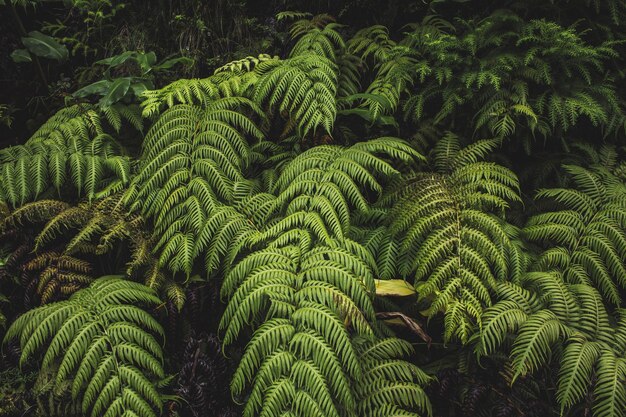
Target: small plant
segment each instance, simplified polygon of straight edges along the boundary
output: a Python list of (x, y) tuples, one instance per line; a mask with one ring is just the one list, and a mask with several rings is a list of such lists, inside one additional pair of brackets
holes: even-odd
[(178, 64), (190, 65), (194, 62), (185, 57), (168, 59), (158, 64), (154, 51), (146, 53), (133, 51), (128, 51), (118, 55), (95, 62), (95, 65), (101, 65), (106, 68), (103, 73), (104, 79), (95, 82), (84, 87), (73, 93), (73, 97), (80, 98), (95, 96), (101, 97), (97, 104), (104, 111), (119, 102), (129, 103), (140, 97), (144, 91), (154, 88), (153, 81), (156, 73), (168, 70)]
[(13, 106), (5, 104), (0, 104), (0, 125), (5, 125), (5, 126), (10, 128), (12, 126), (13, 120), (13, 116), (12, 116), (15, 111), (15, 109)]

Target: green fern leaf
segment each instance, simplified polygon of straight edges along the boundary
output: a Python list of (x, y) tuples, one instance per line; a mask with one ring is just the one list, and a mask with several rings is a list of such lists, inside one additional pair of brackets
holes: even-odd
[(155, 379), (164, 377), (161, 348), (152, 333), (162, 334), (162, 330), (153, 318), (132, 303), (156, 304), (160, 301), (149, 288), (113, 276), (99, 278), (88, 288), (75, 293), (69, 300), (44, 306), (28, 312), (15, 321), (5, 337), (5, 342), (17, 336), (23, 348), (20, 360), (22, 364), (34, 353), (48, 343), (48, 347), (42, 365), (42, 373), (54, 362), (61, 361), (56, 376), (56, 385), (62, 384), (71, 375), (75, 375), (72, 384), (73, 401), (81, 400), (83, 413), (93, 416), (103, 415), (118, 416), (127, 415), (128, 410), (138, 416), (157, 416), (161, 409), (163, 400), (156, 388)]

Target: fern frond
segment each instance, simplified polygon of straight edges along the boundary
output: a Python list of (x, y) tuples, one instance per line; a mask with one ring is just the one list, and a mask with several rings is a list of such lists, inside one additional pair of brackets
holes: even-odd
[(297, 122), (300, 137), (306, 136), (310, 131), (315, 133), (319, 127), (330, 133), (332, 130), (336, 115), (336, 100), (338, 81), (336, 65), (330, 60), (324, 57), (310, 54), (305, 54), (282, 61), (267, 61), (257, 65), (256, 70), (260, 75), (254, 90), (254, 98), (256, 102), (268, 104), (270, 108), (286, 113)]
[[(416, 367), (410, 377), (403, 373), (405, 362), (394, 363), (392, 357), (407, 354), (406, 346), (391, 353), (383, 350), (374, 355), (374, 346), (363, 350), (370, 355), (371, 372), (366, 380), (360, 379), (363, 369), (352, 344), (349, 329), (353, 329), (359, 334), (373, 336), (368, 322), (374, 318), (367, 282), (373, 283), (373, 278), (366, 266), (357, 257), (333, 248), (320, 246), (301, 254), (295, 246), (257, 251), (245, 258), (232, 269), (227, 276), (222, 290), (222, 294), (232, 294), (221, 324), (225, 331), (224, 343), (229, 344), (256, 317), (267, 316), (268, 320), (255, 331), (232, 381), (232, 388), (235, 394), (241, 394), (246, 385), (253, 384), (244, 415), (255, 415), (261, 410), (272, 410), (276, 413), (298, 410), (300, 391), (313, 394), (302, 410), (306, 415), (339, 415), (342, 409), (356, 411), (355, 392), (349, 388), (351, 380), (359, 381), (366, 392), (377, 393), (381, 379), (375, 368), (387, 378), (385, 386), (389, 393), (419, 393), (418, 400), (408, 402), (399, 396), (370, 398), (362, 410), (378, 410), (390, 404), (401, 404), (409, 408), (430, 406), (419, 385), (427, 379)], [(370, 275), (362, 282), (360, 276), (365, 273)], [(292, 387), (283, 392), (285, 386)]]
[(567, 331), (558, 320), (556, 316), (548, 310), (543, 310), (531, 316), (521, 328), (519, 334), (514, 343), (512, 353), (514, 374), (513, 380), (537, 369), (548, 362), (550, 358), (551, 352), (550, 346), (562, 337)]
[(612, 351), (603, 350), (599, 356), (597, 370), (597, 382), (594, 391), (594, 405), (593, 410), (594, 414), (600, 417), (604, 417), (615, 416), (620, 417), (624, 416), (626, 408), (626, 388), (623, 383), (626, 376), (626, 363), (623, 357), (616, 357)]
[(251, 72), (258, 63), (273, 59), (278, 60), (278, 56), (273, 57), (267, 54), (259, 54), (258, 57), (249, 56), (242, 59), (236, 60), (222, 66), (218, 68), (214, 71), (215, 74), (224, 71), (228, 71), (238, 73)]
[(0, 184), (0, 198), (15, 207), (36, 199), (54, 188), (59, 194), (63, 185), (68, 185), (68, 178), (80, 196), (84, 195), (92, 201), (108, 181), (125, 185), (129, 182), (130, 167), (119, 144), (112, 137), (106, 133), (100, 115), (95, 109), (88, 106), (75, 105), (61, 110), (36, 131), (24, 145), (0, 150), (0, 171), (2, 180)]
[(534, 241), (556, 246), (545, 252), (539, 262), (540, 267), (557, 267), (563, 272), (565, 279), (572, 283), (579, 282), (579, 271), (584, 272), (584, 282), (593, 282), (607, 301), (616, 305), (621, 301), (620, 290), (625, 288), (626, 265), (623, 261), (626, 248), (626, 235), (623, 230), (626, 213), (626, 202), (623, 197), (626, 189), (613, 175), (597, 167), (587, 169), (577, 166), (568, 165), (564, 167), (573, 182), (574, 188), (543, 190), (538, 193), (538, 197), (552, 199), (561, 210), (542, 213), (532, 217), (524, 230), (527, 237)]
[(418, 367), (396, 359), (411, 352), (412, 348), (405, 341), (398, 339), (383, 339), (376, 341), (361, 338), (354, 341), (364, 368), (363, 378), (355, 382), (357, 387), (359, 410), (359, 415), (386, 415), (411, 416), (415, 415), (412, 410), (417, 409), (420, 415), (432, 415), (431, 404), (421, 386), (429, 382), (431, 378)]
[[(158, 90), (147, 90), (142, 93), (143, 100), (141, 104), (143, 117), (153, 117), (159, 114), (165, 109), (171, 108), (179, 104), (196, 105), (203, 107), (221, 98), (245, 96), (247, 91), (256, 80), (257, 76), (255, 72), (248, 72), (242, 75), (236, 72), (228, 71), (217, 71), (213, 76), (203, 79), (183, 79), (175, 81)], [(263, 58), (260, 62), (265, 61)]]
[[(382, 349), (370, 362), (372, 370), (367, 379), (361, 379), (365, 368), (355, 349), (356, 338), (363, 337), (375, 344), (378, 336), (372, 300), (375, 290), (373, 257), (367, 248), (347, 238), (345, 233), (350, 229), (351, 213), (355, 208), (367, 211), (375, 193), (381, 194), (382, 186), (400, 173), (389, 161), (394, 160), (410, 163), (422, 157), (404, 142), (393, 138), (381, 138), (345, 147), (329, 145), (315, 147), (300, 154), (284, 166), (274, 184), (275, 198), (261, 194), (260, 201), (271, 219), (258, 235), (251, 235), (250, 254), (238, 258), (228, 267), (221, 294), (230, 300), (220, 323), (226, 345), (232, 344), (248, 327), (254, 330), (230, 388), (238, 396), (249, 390), (244, 415), (295, 413), (299, 415), (330, 415), (380, 413), (387, 409), (427, 410), (429, 405), (420, 385), (427, 378), (416, 368), (405, 374), (399, 356), (408, 353), (406, 346), (389, 351)], [(356, 398), (360, 395), (367, 404), (360, 408)], [(362, 383), (361, 388), (351, 388), (351, 381)], [(416, 400), (406, 400), (404, 396), (410, 393)], [(241, 186), (242, 195), (251, 191)]]
[(458, 336), (464, 342), (468, 341), (473, 325), (480, 322), (481, 311), (491, 304), (491, 298), (497, 282), (506, 279), (509, 268), (507, 256), (510, 240), (501, 220), (486, 211), (491, 209), (502, 210), (508, 207), (508, 201), (519, 200), (517, 180), (512, 172), (500, 166), (478, 162), (478, 158), (492, 148), (492, 142), (479, 142), (461, 150), (455, 136), (447, 135), (435, 148), (435, 162), (442, 173), (419, 173), (405, 179), (406, 183), (391, 195), (398, 202), (390, 214), (391, 221), (390, 229), (401, 241), (400, 252), (405, 254), (398, 271), (405, 277), (414, 275), (415, 284), (421, 299), (432, 298), (428, 314), (432, 316), (440, 312), (446, 312), (446, 337)]
[(384, 62), (388, 60), (390, 52), (396, 44), (390, 37), (388, 29), (384, 26), (380, 25), (376, 25), (367, 28), (361, 29), (349, 40), (347, 46), (351, 53), (358, 54), (361, 58), (365, 60), (371, 55), (376, 62)]
[[(144, 151), (138, 173), (133, 182), (133, 187), (127, 195), (133, 207), (140, 208), (144, 215), (154, 218), (155, 233), (160, 239), (156, 246), (162, 250), (159, 263), (169, 265), (172, 270), (190, 273), (195, 258), (204, 252), (209, 270), (216, 268), (222, 256), (228, 252), (227, 246), (233, 244), (235, 236), (255, 231), (245, 218), (236, 214), (232, 208), (222, 205), (233, 201), (234, 184), (243, 180), (243, 171), (247, 165), (250, 152), (247, 135), (261, 139), (261, 132), (249, 118), (237, 110), (252, 111), (258, 110), (255, 104), (245, 98), (220, 98), (206, 105), (204, 110), (190, 105), (178, 105), (163, 113), (148, 133), (144, 145)], [(234, 215), (233, 221), (227, 221), (229, 215)]]
[[(286, 11), (277, 14), (277, 20), (292, 19), (299, 19), (291, 25), (289, 32), (293, 40), (301, 36), (316, 30), (322, 29), (336, 21), (335, 18), (328, 14), (321, 14), (313, 16), (309, 13)], [(306, 18), (310, 17), (310, 19)]]
[(58, 364), (55, 385), (60, 386), (72, 375), (72, 399), (82, 404), (82, 412), (95, 417), (99, 415), (121, 416), (130, 413), (139, 416), (156, 416), (161, 411), (163, 400), (156, 388), (155, 380), (164, 377), (161, 348), (152, 333), (163, 333), (155, 320), (132, 303), (156, 304), (160, 301), (149, 288), (112, 276), (101, 278), (93, 282), (90, 287), (75, 293), (69, 300), (44, 306), (30, 311), (17, 319), (7, 333), (5, 342), (17, 336), (23, 348), (20, 363), (24, 363), (47, 343), (48, 347), (43, 359), (41, 372), (45, 372), (54, 363)]
[(568, 345), (563, 354), (559, 376), (559, 384), (557, 392), (557, 399), (561, 406), (561, 412), (580, 401), (588, 390), (588, 387), (593, 367), (601, 352), (595, 344), (588, 342), (575, 342)]
[[(331, 61), (335, 61), (337, 52), (343, 50), (345, 46), (343, 39), (336, 29), (340, 29), (341, 25), (334, 23), (330, 23), (325, 25), (323, 29), (316, 28), (309, 30), (305, 35), (301, 36), (293, 47), (290, 52), (290, 57), (294, 57), (312, 55), (326, 58)], [(294, 37), (297, 37), (303, 31), (297, 30)]]

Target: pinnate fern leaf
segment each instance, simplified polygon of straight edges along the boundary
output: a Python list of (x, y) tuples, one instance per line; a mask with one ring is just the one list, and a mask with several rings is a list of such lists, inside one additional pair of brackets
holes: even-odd
[(113, 416), (132, 415), (149, 417), (160, 415), (163, 401), (156, 387), (156, 380), (164, 378), (161, 346), (157, 338), (163, 336), (162, 328), (151, 315), (133, 304), (153, 305), (161, 302), (152, 290), (142, 285), (125, 280), (117, 276), (100, 277), (88, 287), (76, 293), (68, 300), (36, 308), (19, 317), (7, 331), (4, 342), (18, 337), (22, 348), (20, 361), (22, 365), (34, 354), (48, 344), (42, 363), (42, 372), (51, 367), (54, 363), (58, 365), (55, 382), (57, 386), (71, 379), (73, 401), (80, 402), (83, 414), (94, 416), (106, 415)]
[(469, 340), (475, 324), (480, 324), (482, 311), (491, 304), (497, 282), (507, 279), (509, 267), (508, 248), (511, 244), (503, 222), (497, 215), (509, 206), (509, 201), (519, 200), (517, 179), (513, 173), (504, 167), (476, 161), (495, 145), (494, 141), (478, 142), (461, 150), (455, 135), (447, 135), (437, 145), (434, 156), (435, 165), (439, 171), (435, 173), (418, 173), (406, 179), (403, 185), (389, 197), (398, 202), (389, 214), (391, 220), (390, 229), (400, 244), (399, 252), (404, 254), (397, 271), (405, 277), (414, 276), (416, 289), (422, 298), (432, 298), (427, 314), (431, 316), (441, 312), (445, 312), (445, 338), (459, 337), (464, 343)]

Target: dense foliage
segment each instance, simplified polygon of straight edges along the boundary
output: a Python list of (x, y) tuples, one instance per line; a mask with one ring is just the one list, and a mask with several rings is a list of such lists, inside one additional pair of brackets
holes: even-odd
[[(329, 5), (274, 1), (268, 12), (245, 2), (154, 2), (158, 12), (131, 29), (128, 22), (147, 12), (145, 3), (71, 0), (57, 5), (38, 1), (0, 0), (3, 23), (15, 25), (21, 36), (4, 67), (18, 80), (18, 70), (32, 71), (50, 93), (37, 104), (0, 99), (0, 118), (13, 145), (0, 150), (0, 319), (4, 341), (0, 366), (0, 415), (125, 416), (322, 416), (569, 416), (626, 417), (626, 102), (624, 72), (626, 2), (577, 0), (548, 2), (441, 0), (414, 3), (353, 1)], [(71, 74), (68, 91), (57, 96), (52, 81), (63, 70)], [(135, 43), (116, 36), (122, 26)], [(217, 32), (225, 43), (206, 41)]]

